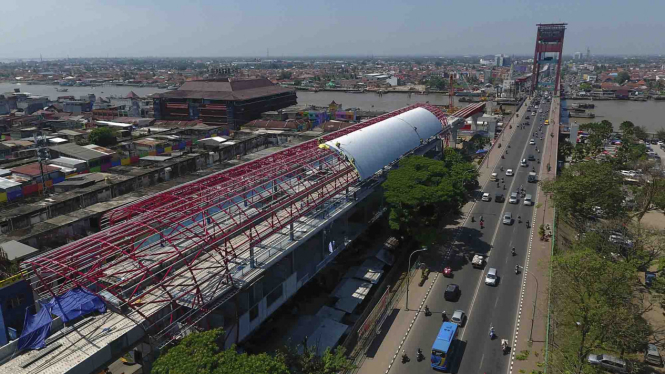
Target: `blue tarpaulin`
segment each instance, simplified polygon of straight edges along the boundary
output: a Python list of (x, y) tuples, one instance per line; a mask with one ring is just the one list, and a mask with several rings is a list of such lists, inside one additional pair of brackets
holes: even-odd
[(51, 309), (51, 313), (61, 318), (64, 323), (82, 316), (96, 311), (102, 313), (106, 312), (106, 306), (102, 300), (97, 296), (81, 288), (77, 287), (68, 291), (68, 292), (63, 295), (50, 300), (45, 306)]
[(24, 328), (18, 343), (19, 350), (28, 349), (42, 349), (45, 345), (45, 340), (49, 333), (52, 321), (52, 314), (60, 317), (63, 322), (68, 322), (81, 316), (89, 314), (95, 311), (102, 313), (106, 312), (106, 306), (101, 298), (81, 288), (73, 288), (63, 295), (54, 298), (45, 303), (41, 304), (42, 308), (37, 314), (33, 315), (29, 313), (30, 307), (26, 312)]
[(481, 150), (477, 150), (476, 154), (486, 153), (488, 151), (484, 149), (479, 149)]
[(18, 342), (18, 350), (29, 349), (42, 349), (45, 345), (45, 340), (49, 333), (52, 321), (51, 315), (48, 307), (42, 307), (38, 313), (33, 315), (30, 314), (30, 307), (26, 311), (26, 315), (23, 330)]

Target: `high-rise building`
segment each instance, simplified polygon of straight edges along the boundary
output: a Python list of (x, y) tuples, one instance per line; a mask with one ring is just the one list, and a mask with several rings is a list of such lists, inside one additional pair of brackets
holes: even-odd
[(497, 54), (499, 55), (495, 55), (494, 65), (497, 67), (503, 67), (510, 66), (511, 64), (511, 58), (508, 56), (501, 54)]
[(582, 58), (582, 52), (575, 52), (574, 55), (574, 60), (581, 60)]

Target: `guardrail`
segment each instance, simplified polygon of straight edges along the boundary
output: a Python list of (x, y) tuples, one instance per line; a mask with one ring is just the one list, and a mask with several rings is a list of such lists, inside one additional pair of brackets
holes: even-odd
[(0, 280), (0, 288), (2, 288), (17, 282), (24, 279), (28, 276), (27, 272), (22, 271), (10, 277), (3, 280)]

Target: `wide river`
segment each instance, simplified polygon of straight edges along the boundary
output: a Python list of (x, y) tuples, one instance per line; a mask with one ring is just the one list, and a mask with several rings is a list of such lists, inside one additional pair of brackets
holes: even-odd
[[(361, 94), (353, 93), (324, 91), (316, 92), (297, 91), (298, 103), (325, 106), (334, 101), (346, 108), (359, 108), (363, 110), (388, 111), (395, 110), (419, 102), (427, 102), (438, 105), (448, 105), (448, 96), (444, 94), (411, 95), (400, 93), (390, 93), (380, 96), (374, 93), (365, 93)], [(583, 123), (605, 120), (612, 122), (617, 130), (621, 122), (629, 120), (637, 125), (644, 126), (648, 131), (653, 132), (665, 127), (665, 101), (650, 101), (642, 102), (614, 101), (579, 101), (587, 103), (593, 102), (596, 107), (593, 111), (597, 118), (589, 119), (576, 118), (571, 120)], [(146, 96), (153, 93), (163, 92), (166, 90), (151, 87), (106, 86), (100, 87), (68, 87), (68, 92), (57, 92), (53, 85), (33, 85), (5, 83), (0, 83), (0, 93), (13, 92), (15, 88), (19, 88), (21, 92), (25, 92), (38, 95), (48, 95), (51, 99), (55, 99), (59, 96), (71, 95), (78, 97), (93, 93), (97, 96), (106, 97), (110, 96), (125, 97), (131, 90), (140, 96)], [(466, 103), (459, 103), (457, 96), (454, 104), (465, 107)], [(569, 104), (577, 101), (568, 100)], [(506, 109), (514, 109), (508, 105)]]

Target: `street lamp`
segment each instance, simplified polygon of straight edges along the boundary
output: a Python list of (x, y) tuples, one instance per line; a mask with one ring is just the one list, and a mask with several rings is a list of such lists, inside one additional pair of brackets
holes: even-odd
[(405, 310), (407, 311), (409, 310), (408, 305), (409, 288), (410, 284), (410, 271), (411, 265), (410, 267), (411, 262), (411, 258), (414, 254), (418, 252), (425, 251), (429, 248), (425, 247), (424, 247), (422, 248), (414, 251), (410, 254), (408, 263), (407, 276), (407, 280), (406, 299), (406, 303)]
[(531, 329), (530, 332), (529, 342), (532, 342), (532, 335), (535, 316), (536, 307), (538, 291), (539, 287), (538, 281), (534, 274), (528, 272), (524, 267), (520, 267), (524, 270), (524, 272), (532, 276), (536, 282), (536, 294), (534, 299), (532, 315)]

